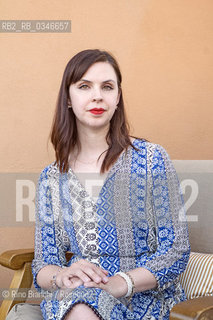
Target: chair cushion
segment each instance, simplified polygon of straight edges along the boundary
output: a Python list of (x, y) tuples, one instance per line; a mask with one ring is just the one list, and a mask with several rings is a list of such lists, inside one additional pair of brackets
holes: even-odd
[(6, 318), (6, 320), (41, 320), (43, 319), (41, 311), (39, 305), (26, 303), (18, 303), (20, 304), (16, 304), (10, 311)]
[(207, 296), (213, 296), (213, 254), (207, 254), (191, 252), (188, 264), (184, 273), (180, 276), (180, 280), (183, 288), (185, 292), (187, 299), (190, 299), (198, 297)]

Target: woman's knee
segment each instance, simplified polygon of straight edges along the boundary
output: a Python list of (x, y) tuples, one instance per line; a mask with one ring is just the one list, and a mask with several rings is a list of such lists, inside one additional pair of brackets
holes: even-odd
[(65, 320), (85, 320), (83, 319), (90, 320), (95, 320), (99, 319), (95, 314), (93, 310), (90, 307), (83, 303), (77, 303), (67, 315), (65, 318)]

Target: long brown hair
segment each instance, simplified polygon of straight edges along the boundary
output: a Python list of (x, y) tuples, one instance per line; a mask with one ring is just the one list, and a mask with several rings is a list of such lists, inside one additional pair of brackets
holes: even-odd
[(68, 108), (68, 101), (70, 101), (69, 92), (69, 88), (71, 84), (78, 82), (87, 71), (91, 65), (97, 62), (108, 62), (113, 67), (117, 77), (117, 82), (120, 93), (120, 99), (118, 104), (118, 107), (110, 121), (110, 127), (106, 137), (106, 140), (109, 147), (107, 151), (101, 167), (101, 173), (103, 173), (109, 169), (111, 165), (115, 162), (122, 151), (127, 149), (130, 145), (135, 148), (132, 144), (129, 137), (129, 125), (127, 121), (125, 112), (121, 86), (122, 78), (119, 66), (114, 57), (108, 52), (97, 49), (87, 49), (89, 50), (84, 50), (75, 55), (68, 63), (64, 72), (57, 100), (56, 109), (51, 130), (50, 137), (55, 150), (57, 164), (61, 173), (69, 171), (69, 155), (76, 145), (80, 149), (75, 115), (72, 110), (72, 108)]

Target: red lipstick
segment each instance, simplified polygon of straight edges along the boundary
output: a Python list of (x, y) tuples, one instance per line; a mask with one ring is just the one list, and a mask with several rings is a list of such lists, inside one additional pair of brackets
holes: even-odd
[(92, 113), (94, 113), (92, 114), (98, 115), (102, 114), (105, 110), (102, 108), (94, 108), (88, 111)]

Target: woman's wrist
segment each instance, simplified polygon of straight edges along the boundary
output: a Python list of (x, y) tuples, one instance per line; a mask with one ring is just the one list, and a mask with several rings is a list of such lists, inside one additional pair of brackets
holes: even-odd
[(127, 272), (118, 272), (114, 275), (119, 275), (126, 283), (126, 289), (127, 287), (126, 293), (122, 296), (129, 299), (131, 299), (135, 291), (135, 284), (133, 279), (131, 275)]
[(60, 288), (60, 286), (56, 283), (57, 277), (61, 271), (65, 268), (67, 267), (63, 266), (61, 267), (60, 267), (56, 270), (52, 276), (52, 277), (51, 281), (50, 279), (51, 289), (55, 290)]
[(51, 289), (55, 290), (58, 289), (59, 289), (59, 287), (56, 283), (56, 279), (59, 273), (61, 272), (62, 268), (58, 268), (58, 270), (53, 274), (51, 279), (50, 282)]
[(127, 284), (124, 278), (123, 279), (120, 275), (116, 274), (113, 276), (116, 278), (116, 282), (114, 284), (119, 290), (119, 297), (124, 297), (127, 293), (128, 289)]

